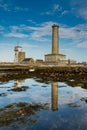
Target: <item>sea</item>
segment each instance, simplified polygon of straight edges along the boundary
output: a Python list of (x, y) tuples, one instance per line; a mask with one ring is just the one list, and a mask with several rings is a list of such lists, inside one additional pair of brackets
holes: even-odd
[[(80, 85), (74, 87), (70, 85), (65, 82), (55, 81), (44, 81), (38, 78), (34, 77), (33, 78), (17, 79), (2, 82), (1, 80), (0, 85), (0, 130), (87, 130), (87, 89), (82, 88)], [(73, 81), (74, 80), (70, 81), (73, 82)]]

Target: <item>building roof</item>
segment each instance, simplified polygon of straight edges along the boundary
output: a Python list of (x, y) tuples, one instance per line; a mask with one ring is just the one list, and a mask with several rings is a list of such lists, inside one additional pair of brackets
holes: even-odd
[(43, 61), (43, 59), (36, 59), (36, 61)]
[(33, 60), (33, 58), (26, 58), (22, 61), (28, 61)]

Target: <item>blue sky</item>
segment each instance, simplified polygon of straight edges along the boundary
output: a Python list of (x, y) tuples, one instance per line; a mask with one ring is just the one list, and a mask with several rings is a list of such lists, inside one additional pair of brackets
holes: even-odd
[(17, 44), (18, 43), (24, 49), (22, 50), (26, 52), (26, 57), (31, 57), (35, 59), (40, 59), (38, 58), (44, 59), (44, 54), (52, 53), (51, 52), (51, 47), (52, 41), (51, 43), (52, 35), (52, 29), (51, 27), (54, 23), (59, 25), (59, 52), (62, 54), (66, 54), (66, 58), (69, 59), (73, 59), (78, 61), (79, 62), (86, 61), (87, 63), (87, 1), (85, 0), (0, 0), (0, 62), (5, 61), (13, 61), (14, 59), (14, 48)]

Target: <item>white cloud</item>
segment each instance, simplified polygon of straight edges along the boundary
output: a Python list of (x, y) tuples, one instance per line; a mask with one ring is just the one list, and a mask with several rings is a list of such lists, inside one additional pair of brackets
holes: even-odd
[(4, 30), (5, 28), (2, 26), (0, 26), (0, 34), (2, 34), (3, 36)]
[(49, 38), (46, 38), (52, 35), (51, 31), (52, 33), (51, 29), (52, 31), (51, 26), (55, 23), (51, 22), (46, 22), (44, 23), (43, 23), (37, 27), (30, 27), (31, 31), (32, 29), (33, 31), (30, 35), (31, 38), (35, 40), (42, 41), (49, 41)]
[(46, 22), (44, 23), (43, 23), (37, 26), (29, 26), (25, 25), (15, 26), (11, 26), (9, 27), (10, 31), (10, 33), (3, 34), (5, 35), (3, 36), (10, 37), (25, 38), (29, 37), (30, 39), (40, 41), (49, 41), (49, 39), (47, 37), (51, 36), (51, 27), (53, 23), (54, 22)]
[(29, 11), (29, 9), (28, 8), (24, 8), (16, 6), (15, 8), (14, 6), (14, 11)]
[(87, 6), (86, 8), (80, 9), (78, 11), (79, 16), (80, 16), (87, 20)]
[(10, 10), (7, 4), (4, 4), (0, 3), (0, 7), (3, 8), (4, 11), (10, 11)]
[(63, 48), (60, 50), (66, 54), (66, 52), (70, 52), (70, 53), (74, 51), (70, 48)]
[(70, 12), (68, 12), (68, 11), (63, 9), (59, 4), (53, 4), (52, 8), (51, 8), (45, 12), (41, 13), (41, 15), (51, 15), (58, 14), (59, 17), (64, 15)]
[(77, 15), (77, 17), (80, 17), (85, 19), (86, 21), (87, 19), (87, 1), (85, 0), (75, 0), (77, 1), (72, 0), (71, 3), (72, 10), (75, 15)]
[(33, 45), (29, 43), (25, 42), (22, 42), (21, 45), (24, 49), (24, 47), (27, 48), (37, 48), (38, 46), (37, 45)]
[(51, 9), (50, 9), (43, 13), (40, 14), (42, 15), (46, 15), (44, 14), (48, 15), (52, 15), (61, 11), (62, 9), (62, 7), (58, 4), (54, 4)]
[(81, 25), (79, 25), (72, 27), (61, 25), (60, 32), (60, 37), (63, 38), (72, 39), (70, 40), (76, 41), (74, 40), (80, 41), (86, 39), (87, 39), (87, 31), (85, 30), (87, 30), (86, 26), (84, 30), (84, 26), (85, 26), (84, 24), (81, 28)]
[(10, 30), (13, 32), (15, 32), (20, 29), (18, 26), (10, 26)]
[[(52, 33), (52, 26), (54, 23), (57, 24), (57, 23), (51, 21), (47, 22), (44, 22), (44, 23), (32, 26), (23, 25), (15, 26), (10, 26), (9, 29), (10, 29), (9, 33), (4, 34), (4, 36), (9, 37), (25, 38), (29, 38), (30, 40), (41, 41), (41, 42), (44, 41), (51, 41)], [(74, 27), (70, 27), (66, 25), (59, 24), (60, 28), (59, 29), (59, 35), (60, 39), (65, 39), (72, 40), (73, 44), (75, 42), (77, 44), (81, 43), (81, 41), (83, 41), (87, 40), (87, 26), (86, 24), (73, 26)]]
[(69, 11), (65, 10), (61, 13), (61, 17), (62, 16), (68, 13), (68, 12)]
[(30, 22), (28, 23), (36, 24), (36, 22), (30, 19), (26, 21)]
[(9, 3), (9, 1), (7, 5), (7, 3), (4, 2), (6, 1), (1, 0), (0, 3), (0, 8), (1, 8), (5, 11), (11, 11), (15, 12), (20, 11), (29, 11), (29, 8), (26, 8), (18, 6), (14, 6), (13, 3)]
[(77, 47), (83, 48), (87, 48), (87, 41), (84, 41), (84, 42), (77, 44)]
[(60, 11), (62, 9), (59, 4), (54, 4), (53, 7), (53, 12)]
[(73, 28), (69, 28), (68, 26), (64, 27), (61, 27), (60, 30), (60, 37), (63, 38), (67, 38), (71, 39), (75, 38), (75, 30)]
[(21, 38), (25, 38), (30, 37), (26, 34), (18, 33), (13, 32), (11, 33), (5, 34), (4, 36), (8, 37), (12, 37)]
[[(38, 46), (34, 44), (33, 46), (31, 43), (25, 42), (21, 42), (21, 45), (20, 46), (24, 48), (37, 48)], [(11, 48), (16, 46), (15, 42), (13, 42), (13, 44), (5, 42), (1, 42), (0, 45), (1, 47), (8, 46), (6, 47), (11, 47)], [(19, 44), (20, 44), (20, 43), (19, 42)]]

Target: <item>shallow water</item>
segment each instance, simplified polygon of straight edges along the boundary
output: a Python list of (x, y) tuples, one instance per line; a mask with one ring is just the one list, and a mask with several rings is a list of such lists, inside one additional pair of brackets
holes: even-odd
[(63, 82), (56, 82), (54, 81), (45, 83), (35, 79), (36, 78), (33, 79), (29, 78), (31, 79), (27, 79), (13, 80), (8, 82), (0, 83), (0, 130), (49, 130), (87, 130), (87, 90), (82, 88), (79, 86), (72, 87)]

